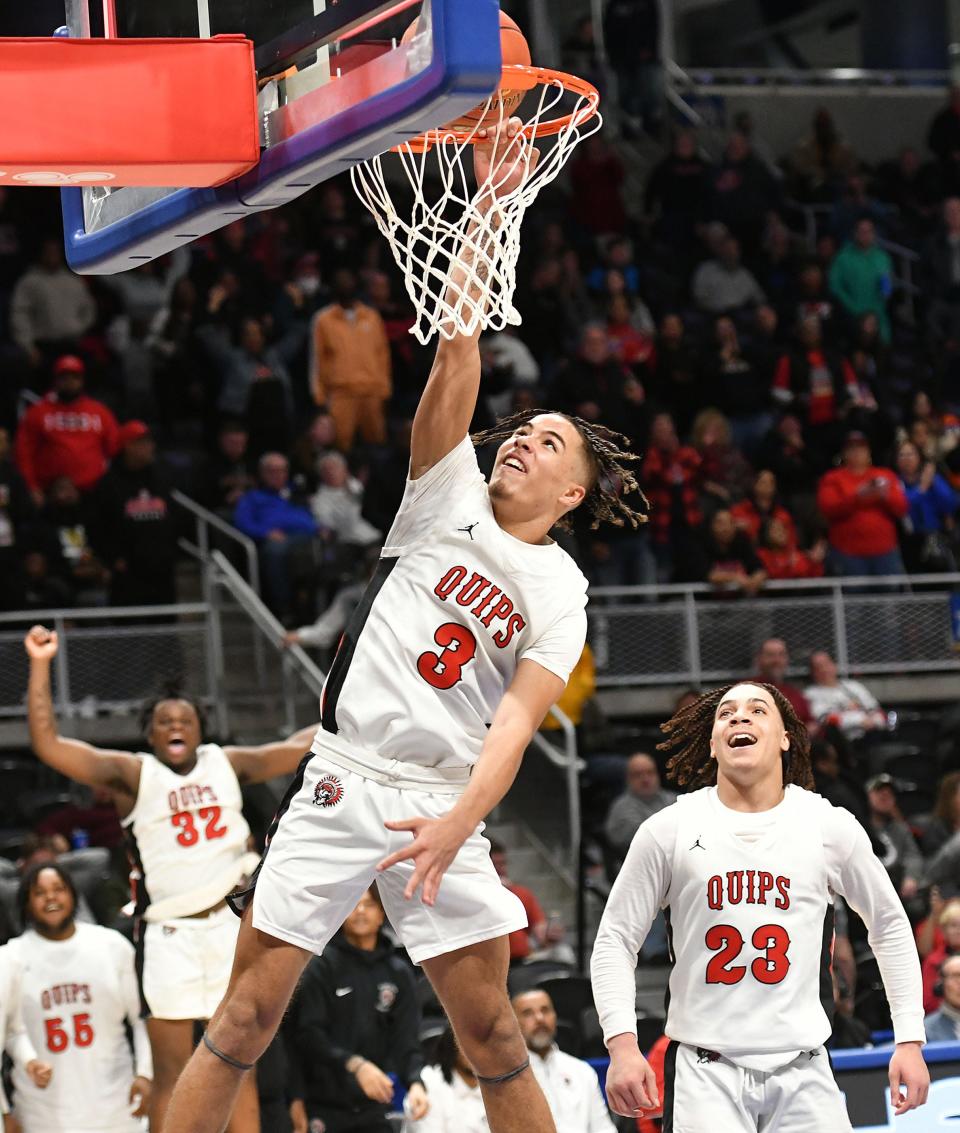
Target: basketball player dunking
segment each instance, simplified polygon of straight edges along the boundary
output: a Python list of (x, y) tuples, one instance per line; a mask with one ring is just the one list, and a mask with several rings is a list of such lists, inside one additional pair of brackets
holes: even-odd
[[(314, 729), (305, 729), (285, 741), (254, 747), (222, 747), (202, 742), (200, 715), (195, 704), (173, 689), (145, 707), (144, 722), (150, 753), (100, 749), (58, 734), (50, 687), (50, 666), (58, 647), (57, 635), (37, 625), (26, 635), (25, 646), (30, 659), (28, 718), (32, 748), (42, 761), (73, 781), (108, 791), (127, 831), (136, 875), (138, 971), (154, 1064), (154, 1083), (150, 1106), (151, 1128), (160, 1129), (173, 1086), (193, 1050), (194, 1021), (209, 1019), (226, 990), (237, 934), (237, 923), (224, 898), (257, 863), (246, 853), (250, 831), (242, 812), (241, 787), (293, 772)], [(259, 1128), (259, 1109), (255, 1081), (248, 1077), (230, 1124), (231, 1133), (255, 1133)]]
[(833, 933), (832, 896), (840, 893), (865, 922), (891, 1008), (896, 1044), (888, 1069), (893, 1103), (897, 1115), (925, 1103), (930, 1080), (921, 1052), (924, 1034), (919, 961), (908, 919), (887, 874), (856, 819), (812, 792), (808, 733), (785, 698), (769, 685), (746, 683), (706, 693), (662, 726), (675, 753), (668, 764), (677, 782), (699, 788), (644, 822), (635, 836), (605, 909), (592, 958), (593, 990), (611, 1059), (606, 1091), (613, 1110), (628, 1117), (660, 1106), (654, 1074), (637, 1047), (634, 972), (637, 954), (659, 909), (668, 914), (673, 958), (665, 1032), (671, 1041), (664, 1061), (663, 1133), (837, 1133), (852, 1129), (823, 1044), (830, 1037), (833, 1001), (830, 968)]
[[(636, 519), (608, 484), (615, 478), (628, 489), (636, 485), (612, 434), (556, 413), (534, 412), (508, 421), (482, 439), (501, 441), (489, 486), (480, 473), (468, 429), (479, 392), (480, 358), (476, 336), (442, 341), (414, 420), (409, 481), (376, 572), (346, 631), (324, 689), (320, 729), (280, 812), (243, 914), (230, 988), (175, 1091), (165, 1127), (167, 1133), (211, 1133), (220, 1128), (243, 1076), (270, 1042), (306, 961), (322, 949), (375, 878), (388, 916), (413, 960), (423, 965), (455, 1029), (461, 1048), (478, 1075), (492, 1133), (551, 1133), (554, 1127), (507, 995), (508, 934), (527, 924), (522, 905), (498, 881), (480, 823), (509, 789), (530, 738), (562, 691), (585, 637), (585, 580), (571, 559), (549, 537), (550, 529), (584, 501), (597, 518)], [(510, 124), (511, 149), (476, 146), (478, 182), (492, 161), (516, 185), (523, 176), (516, 120)], [(364, 1059), (348, 1053), (343, 1064), (363, 1088)]]

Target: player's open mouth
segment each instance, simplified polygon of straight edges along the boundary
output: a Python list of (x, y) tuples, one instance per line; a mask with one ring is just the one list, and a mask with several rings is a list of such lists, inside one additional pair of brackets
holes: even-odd
[(63, 907), (58, 903), (49, 903), (44, 906), (44, 912), (48, 914), (53, 914), (63, 912)]
[(505, 459), (503, 463), (505, 467), (508, 467), (523, 474), (526, 474), (526, 469), (522, 462), (517, 457), (511, 456)]
[(732, 736), (728, 742), (728, 746), (732, 748), (737, 748), (751, 746), (757, 743), (757, 737), (750, 733), (738, 732)]
[(186, 750), (186, 745), (184, 741), (180, 739), (174, 739), (168, 742), (168, 751), (172, 754), (176, 755), (183, 754)]

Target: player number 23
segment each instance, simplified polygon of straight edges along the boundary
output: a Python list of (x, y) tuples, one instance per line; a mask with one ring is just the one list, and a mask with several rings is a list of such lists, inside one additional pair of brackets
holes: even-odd
[[(747, 966), (734, 964), (744, 947), (744, 938), (736, 927), (728, 925), (714, 925), (705, 933), (705, 942), (708, 950), (718, 953), (709, 960), (706, 971), (706, 983), (732, 985), (739, 983), (747, 972)], [(764, 925), (757, 928), (752, 935), (751, 942), (754, 949), (761, 953), (750, 963), (750, 971), (756, 980), (764, 984), (777, 984), (785, 978), (790, 966), (787, 954), (790, 943), (788, 932), (780, 925)]]
[(476, 638), (467, 628), (455, 622), (448, 622), (439, 626), (434, 634), (434, 641), (441, 648), (441, 652), (426, 651), (419, 656), (417, 663), (417, 671), (426, 682), (435, 688), (442, 690), (450, 689), (461, 680), (463, 668), (475, 657), (477, 646)]
[[(193, 813), (189, 811), (182, 811), (171, 814), (171, 824), (179, 830), (175, 840), (182, 846), (191, 846), (197, 844), (201, 837), (201, 833), (197, 828)], [(199, 808), (197, 815), (204, 828), (203, 833), (204, 838), (209, 841), (223, 837), (227, 834), (227, 827), (220, 824), (221, 810), (219, 806)]]

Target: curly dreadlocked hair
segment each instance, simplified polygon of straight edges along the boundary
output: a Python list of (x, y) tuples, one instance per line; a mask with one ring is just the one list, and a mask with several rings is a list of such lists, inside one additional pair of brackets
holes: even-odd
[[(648, 504), (635, 475), (628, 465), (642, 458), (621, 446), (630, 443), (624, 434), (564, 413), (555, 413), (571, 423), (581, 438), (587, 458), (590, 475), (584, 502), (592, 517), (591, 529), (596, 529), (603, 521), (621, 527), (627, 524), (634, 528), (647, 521)], [(521, 411), (501, 419), (491, 428), (471, 435), (474, 445), (499, 444), (511, 437), (516, 430), (530, 423), (533, 418), (555, 411), (534, 408)], [(634, 493), (638, 494), (642, 510), (636, 510), (624, 501), (623, 497)], [(569, 515), (560, 518), (556, 525), (566, 531), (571, 527)]]
[(139, 718), (140, 731), (146, 733), (150, 727), (154, 712), (161, 703), (174, 700), (181, 700), (191, 704), (196, 711), (200, 726), (201, 736), (206, 733), (206, 719), (203, 707), (197, 700), (186, 692), (184, 686), (184, 680), (182, 676), (173, 676), (163, 680), (154, 695), (144, 701), (141, 707)]
[(760, 682), (747, 681), (729, 684), (701, 695), (698, 699), (677, 712), (659, 727), (667, 738), (657, 745), (658, 750), (674, 752), (667, 761), (667, 773), (678, 785), (696, 788), (716, 784), (718, 762), (710, 756), (709, 745), (717, 708), (731, 689), (741, 684), (749, 684), (764, 689), (772, 698), (778, 709), (790, 742), (789, 752), (784, 766), (784, 785), (793, 784), (812, 790), (814, 783), (810, 757), (810, 742), (807, 730), (790, 703), (778, 689)]

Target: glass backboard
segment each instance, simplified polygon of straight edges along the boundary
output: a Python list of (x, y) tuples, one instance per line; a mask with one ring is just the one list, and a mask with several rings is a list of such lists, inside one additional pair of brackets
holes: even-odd
[[(70, 187), (62, 190), (66, 253), (70, 266), (79, 273), (115, 273), (153, 259), (252, 212), (277, 207), (344, 169), (468, 112), (491, 93), (500, 78), (499, 6), (496, 0), (330, 0), (117, 0), (105, 0), (105, 17), (90, 9), (97, 0), (67, 0), (67, 25), (72, 36), (95, 35), (113, 17), (120, 38), (205, 37), (218, 34), (243, 34), (254, 40), (259, 92), (261, 161), (242, 177), (212, 189)], [(418, 34), (405, 44), (399, 37), (416, 16)]]

